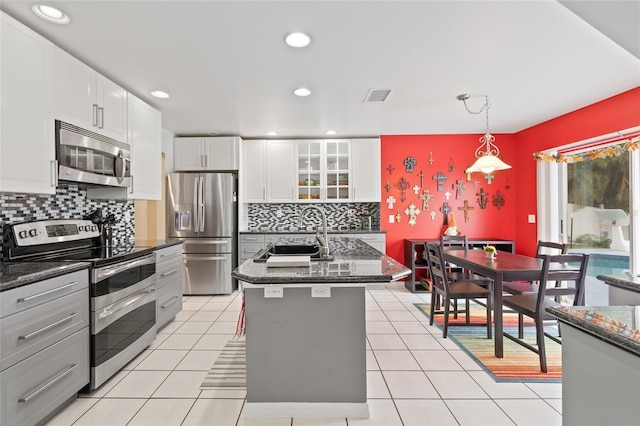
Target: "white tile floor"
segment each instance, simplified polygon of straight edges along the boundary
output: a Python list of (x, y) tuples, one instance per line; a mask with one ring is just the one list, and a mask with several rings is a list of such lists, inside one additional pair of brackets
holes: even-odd
[(227, 341), (233, 336), (242, 296), (238, 293), (229, 296), (185, 297), (183, 310), (176, 319), (162, 330), (153, 344), (97, 391), (83, 395), (52, 420), (48, 425), (129, 425), (169, 426), (176, 425), (207, 425), (211, 426), (254, 425), (386, 425), (561, 425), (561, 384), (497, 383), (451, 341), (443, 338), (440, 330), (429, 326), (427, 319), (412, 303), (427, 301), (429, 296), (409, 293), (400, 283), (388, 285), (385, 290), (368, 290), (367, 295), (367, 359), (368, 399), (371, 417), (367, 419), (297, 419), (244, 420), (243, 411), (245, 392), (236, 390), (200, 390), (200, 384)]

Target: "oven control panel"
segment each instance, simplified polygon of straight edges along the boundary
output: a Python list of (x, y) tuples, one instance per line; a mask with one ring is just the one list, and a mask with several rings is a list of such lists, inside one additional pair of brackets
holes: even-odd
[(24, 246), (38, 245), (58, 242), (71, 241), (96, 237), (100, 236), (100, 231), (97, 225), (88, 220), (74, 219), (59, 219), (57, 220), (47, 220), (21, 223), (12, 225), (17, 245)]

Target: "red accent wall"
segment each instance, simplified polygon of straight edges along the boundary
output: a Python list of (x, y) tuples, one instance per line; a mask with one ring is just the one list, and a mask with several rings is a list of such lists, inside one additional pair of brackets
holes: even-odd
[(530, 255), (535, 254), (537, 242), (537, 229), (535, 224), (527, 224), (527, 214), (537, 214), (536, 203), (536, 165), (533, 156), (533, 152), (547, 149), (591, 138), (640, 125), (640, 87), (628, 91), (537, 125), (514, 134), (515, 148), (515, 163), (514, 167), (515, 179), (518, 183), (518, 191), (515, 200), (515, 208), (516, 248), (519, 253)]
[[(387, 254), (400, 262), (404, 261), (404, 238), (438, 238), (442, 231), (443, 223), (443, 215), (439, 209), (446, 200), (444, 195), (446, 191), (452, 192), (448, 202), (454, 213), (459, 231), (469, 237), (515, 239), (515, 222), (517, 183), (513, 169), (493, 173), (495, 177), (490, 185), (481, 173), (473, 173), (471, 182), (466, 182), (464, 170), (475, 161), (474, 151), (480, 146), (479, 135), (390, 135), (381, 137), (381, 178), (382, 190), (381, 213), (381, 229), (387, 231)], [(514, 165), (515, 157), (513, 135), (494, 135), (503, 160), (508, 164)], [(420, 186), (419, 175), (421, 171), (426, 175), (423, 179), (423, 184), (418, 195), (411, 189), (405, 190), (406, 200), (401, 202), (401, 191), (396, 186), (403, 176), (410, 184), (411, 188), (416, 185)], [(408, 225), (409, 217), (403, 211), (412, 203), (421, 210), (417, 217), (417, 222), (415, 226)], [(475, 182), (489, 194), (486, 209), (481, 209), (477, 201)], [(422, 211), (422, 201), (418, 198), (423, 189), (428, 189), (434, 198), (429, 201), (429, 211)], [(498, 190), (505, 196), (505, 205), (498, 210), (492, 203), (492, 198)], [(437, 192), (437, 184), (433, 177), (439, 170), (448, 177), (443, 186), (443, 191)], [(456, 192), (453, 186), (459, 178), (466, 184), (462, 199), (456, 199)], [(407, 172), (403, 162), (409, 157), (413, 157), (417, 162), (412, 173)], [(469, 221), (465, 222), (463, 212), (457, 209), (463, 206), (465, 199), (474, 210), (469, 211)], [(389, 223), (389, 216), (396, 214), (400, 210), (401, 218), (400, 223)], [(391, 194), (397, 201), (392, 209), (388, 208), (386, 200)], [(452, 157), (455, 171), (450, 173), (447, 168)], [(430, 151), (434, 160), (432, 165), (428, 163)], [(388, 181), (392, 189), (388, 193), (385, 187)], [(390, 164), (395, 170), (390, 174), (387, 169)], [(436, 212), (435, 220), (428, 214), (432, 211)]]
[[(495, 172), (495, 178), (490, 186), (484, 179), (482, 174), (473, 173), (471, 182), (466, 182), (467, 187), (462, 200), (456, 200), (452, 185), (458, 179), (465, 179), (464, 169), (474, 161), (474, 151), (480, 144), (479, 135), (390, 135), (381, 137), (381, 166), (382, 172), (381, 229), (387, 230), (387, 254), (400, 262), (404, 261), (404, 238), (437, 238), (442, 230), (443, 216), (439, 209), (445, 200), (444, 192), (448, 190), (452, 193), (449, 204), (453, 209), (459, 230), (468, 237), (509, 239), (516, 241), (516, 252), (529, 255), (535, 254), (537, 242), (537, 224), (528, 224), (528, 214), (535, 214), (537, 219), (536, 196), (536, 168), (533, 152), (551, 148), (640, 125), (640, 86), (628, 91), (545, 122), (511, 135), (494, 135), (504, 161), (514, 167), (510, 170)], [(406, 190), (406, 201), (400, 202), (400, 190), (395, 186), (403, 175), (412, 186), (421, 184), (418, 175), (421, 170), (425, 175), (423, 188), (428, 190), (435, 196), (429, 203), (429, 211), (419, 213), (416, 226), (408, 225), (408, 216), (403, 212), (411, 202), (422, 209), (422, 202), (412, 190)], [(477, 179), (480, 187), (490, 194), (489, 202), (485, 210), (479, 208), (474, 183)], [(437, 184), (432, 178), (440, 170), (448, 176), (441, 193), (436, 190)], [(498, 189), (505, 195), (505, 205), (499, 210), (490, 201)], [(463, 205), (465, 199), (475, 208), (469, 212), (469, 221), (465, 223), (462, 212), (457, 209)], [(408, 156), (414, 157), (417, 162), (414, 173), (406, 172), (403, 163)], [(389, 223), (389, 215), (396, 214), (399, 208), (401, 215), (401, 223)], [(393, 209), (389, 209), (385, 200), (392, 194), (397, 201)], [(455, 164), (455, 173), (449, 173), (447, 167), (452, 156)], [(428, 163), (429, 152), (433, 153), (433, 166)], [(390, 174), (386, 169), (390, 164), (396, 169)], [(429, 215), (431, 211), (437, 212), (434, 222)], [(389, 193), (385, 188), (388, 180), (392, 187)]]

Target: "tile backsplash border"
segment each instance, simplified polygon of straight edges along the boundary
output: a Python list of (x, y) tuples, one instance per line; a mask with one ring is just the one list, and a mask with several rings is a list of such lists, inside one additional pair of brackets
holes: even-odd
[[(12, 193), (0, 192), (0, 225), (11, 224), (28, 221), (51, 219), (81, 219), (98, 208), (102, 209), (103, 216), (113, 212), (117, 221), (113, 228), (114, 245), (129, 245), (135, 240), (134, 219), (134, 202), (129, 200), (92, 200), (87, 198), (86, 190), (74, 184), (57, 187), (55, 195)], [(2, 242), (0, 237), (0, 253), (2, 250)], [(128, 214), (129, 221), (125, 220)]]
[[(247, 224), (250, 231), (256, 230), (265, 231), (298, 230), (297, 224), (300, 213), (307, 206), (314, 205), (323, 209), (327, 217), (328, 229), (337, 230), (361, 229), (363, 217), (372, 216), (372, 229), (377, 230), (380, 226), (380, 203), (371, 202), (369, 203), (253, 203), (248, 204)], [(320, 215), (312, 209), (303, 220), (303, 226), (310, 230), (320, 223)]]

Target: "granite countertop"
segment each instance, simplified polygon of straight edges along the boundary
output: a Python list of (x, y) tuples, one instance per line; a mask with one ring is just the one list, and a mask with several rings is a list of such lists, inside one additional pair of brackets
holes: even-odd
[(547, 307), (546, 311), (560, 321), (580, 329), (597, 338), (634, 354), (640, 356), (640, 325), (637, 321), (640, 316), (640, 306), (607, 306), (603, 307), (589, 306), (581, 306), (579, 307)]
[(84, 269), (89, 267), (91, 263), (85, 262), (48, 262), (4, 262), (0, 263), (0, 291), (3, 291), (29, 284)]
[[(265, 228), (251, 228), (240, 231), (239, 234), (311, 234), (316, 234), (315, 228), (304, 229), (300, 229), (296, 227), (284, 227), (282, 228), (271, 229)], [(367, 229), (363, 228), (335, 227), (328, 227), (327, 232), (333, 234), (347, 234), (370, 233), (386, 233), (386, 230), (382, 230), (378, 228)]]
[[(249, 259), (235, 269), (232, 274), (234, 278), (254, 284), (288, 284), (311, 283), (363, 283), (386, 282), (397, 280), (409, 275), (411, 271), (402, 264), (376, 250), (369, 245), (355, 238), (337, 237), (329, 237), (329, 244), (330, 253), (335, 259), (331, 261), (312, 261), (310, 267), (267, 267), (265, 263), (254, 262), (253, 259)], [(313, 244), (315, 240), (311, 236), (305, 243)]]
[(638, 293), (640, 293), (640, 277), (632, 277), (629, 275), (598, 275), (597, 279), (602, 281), (606, 284), (623, 289)]

